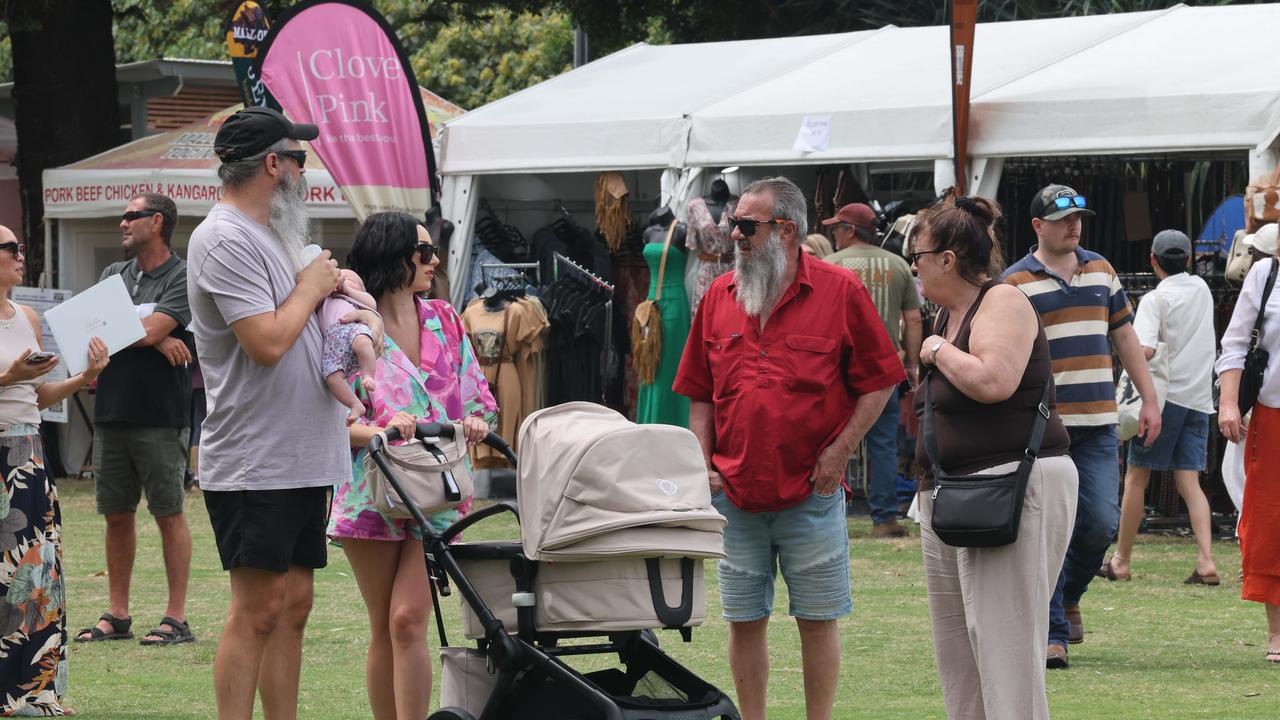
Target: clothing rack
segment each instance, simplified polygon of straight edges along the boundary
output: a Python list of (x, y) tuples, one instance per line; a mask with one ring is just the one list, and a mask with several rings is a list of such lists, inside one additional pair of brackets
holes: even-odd
[[(536, 262), (525, 262), (521, 263), (481, 263), (482, 281), (487, 287), (491, 278), (495, 279), (518, 276), (535, 287), (541, 287), (541, 264)], [(491, 270), (509, 270), (514, 272), (490, 275)], [(528, 273), (531, 269), (533, 273), (533, 282), (528, 282)]]
[(601, 404), (605, 404), (605, 395), (607, 391), (609, 366), (609, 354), (612, 343), (613, 303), (614, 286), (559, 252), (553, 254), (555, 264), (554, 268), (556, 279), (559, 279), (561, 270), (567, 271), (565, 277), (571, 277), (602, 290), (606, 293), (605, 314), (605, 329), (602, 353), (601, 371), (602, 375), (601, 390)]

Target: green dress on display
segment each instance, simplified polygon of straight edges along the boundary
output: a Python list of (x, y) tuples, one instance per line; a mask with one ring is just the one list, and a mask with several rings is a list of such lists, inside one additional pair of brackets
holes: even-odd
[[(688, 427), (689, 399), (672, 391), (672, 387), (690, 329), (691, 315), (684, 283), (687, 254), (672, 246), (667, 255), (661, 298), (657, 301), (661, 318), (662, 334), (661, 357), (653, 384), (641, 384), (639, 389), (637, 422), (643, 424), (665, 424)], [(659, 271), (664, 243), (647, 243), (643, 249), (643, 255), (650, 270), (650, 288), (646, 299), (653, 300), (657, 294)]]

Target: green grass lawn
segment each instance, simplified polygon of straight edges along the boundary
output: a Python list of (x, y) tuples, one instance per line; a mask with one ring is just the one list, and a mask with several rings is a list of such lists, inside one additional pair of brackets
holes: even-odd
[[(1087, 642), (1071, 648), (1071, 669), (1049, 674), (1050, 707), (1055, 718), (1271, 718), (1280, 713), (1280, 668), (1263, 662), (1267, 630), (1262, 606), (1238, 600), (1239, 551), (1234, 544), (1216, 543), (1215, 556), (1225, 585), (1215, 588), (1181, 585), (1195, 563), (1190, 539), (1141, 536), (1135, 553), (1133, 582), (1095, 582), (1083, 603)], [(868, 539), (869, 521), (851, 521), (855, 614), (840, 622), (843, 654), (836, 718), (945, 718), (933, 660), (919, 547), (916, 540), (876, 541)], [(130, 642), (71, 644), (69, 704), (86, 719), (213, 718), (212, 662), (227, 603), (228, 583), (220, 565), (199, 491), (187, 495), (195, 548), (188, 616), (199, 641), (193, 645), (153, 649)], [(342, 720), (370, 717), (364, 700), (363, 659), (367, 628), (364, 609), (344, 555), (334, 548), (329, 567), (317, 574), (315, 607), (306, 638), (299, 717)], [(89, 625), (107, 608), (107, 582), (102, 548), (103, 520), (94, 513), (92, 484), (68, 479), (61, 483), (70, 630)], [(725, 658), (727, 624), (721, 620), (713, 564), (707, 570), (708, 620), (687, 645), (674, 633), (659, 633), (664, 647), (679, 660), (732, 695), (732, 682)], [(779, 613), (771, 628), (770, 718), (804, 719), (802, 680), (795, 624)], [(164, 608), (165, 594), (158, 531), (147, 521), (141, 527), (131, 609), (138, 637), (159, 620)], [(514, 523), (495, 518), (474, 528), (469, 539), (515, 537)], [(456, 599), (446, 599), (446, 623), (456, 643), (461, 640)], [(780, 584), (776, 605), (785, 613), (786, 595)], [(438, 645), (433, 625), (430, 644)]]

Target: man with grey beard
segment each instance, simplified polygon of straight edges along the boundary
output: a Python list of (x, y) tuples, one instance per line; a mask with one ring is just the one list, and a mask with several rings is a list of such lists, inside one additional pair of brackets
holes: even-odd
[[(231, 599), (215, 660), (215, 690), (219, 720), (250, 720), (257, 691), (267, 720), (296, 719), (303, 632), (312, 605), (313, 571), (326, 565), (325, 524), (329, 507), (328, 488), (350, 480), (351, 467), (344, 409), (327, 390), (320, 375), (322, 335), (314, 310), (339, 285), (340, 275), (327, 250), (304, 267), (301, 253), (309, 238), (303, 172), (306, 156), (298, 141), (317, 138), (315, 125), (293, 124), (275, 110), (256, 107), (240, 111), (226, 120), (214, 140), (225, 195), (192, 234), (188, 256), (188, 288), (194, 333), (205, 380), (208, 408), (201, 437), (201, 485), (223, 566), (230, 574)], [(363, 311), (343, 319), (364, 321), (380, 335), (382, 326), (374, 313)]]
[(831, 718), (841, 662), (836, 619), (852, 612), (847, 531), (844, 516), (843, 473), (848, 457), (885, 406), (889, 395), (906, 375), (865, 286), (850, 272), (802, 253), (799, 244), (807, 229), (807, 205), (801, 192), (788, 178), (778, 177), (754, 181), (743, 192), (730, 223), (736, 248), (735, 271), (721, 276), (707, 290), (696, 313), (673, 388), (691, 399), (690, 424), (704, 452), (713, 504), (728, 520), (724, 535), (726, 558), (718, 564), (723, 612), (730, 625), (729, 658), (743, 720), (763, 720), (766, 710), (768, 670), (767, 624), (771, 614), (776, 573), (781, 569), (800, 636), (808, 720)]

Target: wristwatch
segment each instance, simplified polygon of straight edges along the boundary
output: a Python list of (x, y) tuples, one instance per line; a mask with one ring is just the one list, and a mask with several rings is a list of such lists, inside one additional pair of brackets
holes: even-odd
[(941, 347), (948, 343), (946, 340), (940, 340), (933, 345), (930, 349), (930, 364), (936, 365), (936, 357)]

